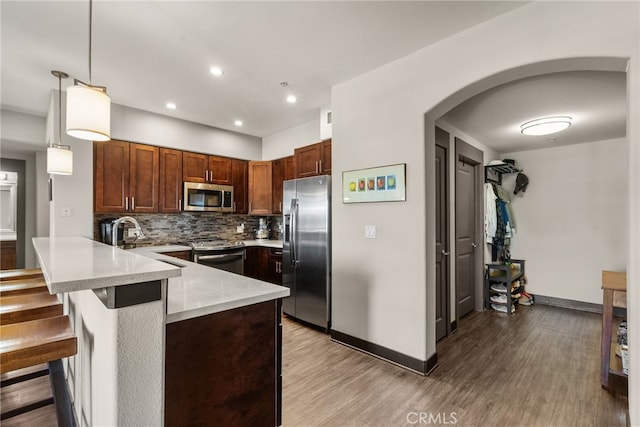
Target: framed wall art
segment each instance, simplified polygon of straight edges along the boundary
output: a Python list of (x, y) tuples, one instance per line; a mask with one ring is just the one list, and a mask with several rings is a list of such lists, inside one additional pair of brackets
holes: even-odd
[(344, 171), (342, 175), (343, 203), (381, 202), (396, 201), (406, 201), (405, 175), (406, 163), (349, 171)]

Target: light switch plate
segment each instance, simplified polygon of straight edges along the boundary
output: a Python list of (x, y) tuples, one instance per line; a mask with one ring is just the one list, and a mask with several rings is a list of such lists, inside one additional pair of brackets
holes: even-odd
[(376, 226), (372, 225), (365, 225), (365, 238), (374, 239), (376, 238)]

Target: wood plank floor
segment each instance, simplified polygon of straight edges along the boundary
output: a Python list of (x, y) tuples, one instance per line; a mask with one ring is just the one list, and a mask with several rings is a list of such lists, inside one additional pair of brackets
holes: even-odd
[(432, 425), (451, 424), (473, 426), (625, 426), (628, 403), (626, 396), (609, 392), (601, 388), (599, 381), (599, 360), (601, 315), (545, 306), (521, 307), (516, 315), (510, 316), (494, 312), (475, 312), (461, 320), (459, 331), (437, 344), (439, 367), (429, 376), (424, 377), (331, 341), (327, 335), (283, 318), (283, 426), (383, 426), (426, 425), (417, 423), (420, 415)]

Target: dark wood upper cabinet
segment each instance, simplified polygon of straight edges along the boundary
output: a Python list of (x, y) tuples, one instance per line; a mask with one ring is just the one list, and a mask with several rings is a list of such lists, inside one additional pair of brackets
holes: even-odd
[(331, 173), (331, 139), (304, 147), (296, 148), (294, 152), (296, 175), (297, 178), (301, 178), (314, 176)]
[(332, 147), (332, 140), (328, 139), (321, 142), (321, 156), (320, 167), (319, 167), (321, 175), (331, 175), (332, 171), (332, 157), (331, 153)]
[(209, 170), (208, 178), (210, 183), (216, 184), (227, 185), (232, 185), (233, 181), (232, 176), (232, 159), (230, 158), (215, 156), (208, 156)]
[(129, 190), (129, 143), (123, 141), (111, 140), (102, 142), (94, 142), (94, 206), (95, 212), (103, 213), (114, 212), (124, 212), (128, 210), (129, 204), (128, 200)]
[(180, 213), (182, 205), (182, 190), (183, 175), (182, 171), (183, 163), (183, 152), (179, 150), (175, 150), (166, 148), (160, 148), (159, 155), (160, 155), (159, 192), (159, 212), (164, 213)]
[(267, 215), (272, 213), (272, 161), (250, 161), (249, 166), (248, 177), (249, 181), (248, 185), (249, 199), (249, 214), (256, 215)]
[(295, 172), (295, 168), (294, 155), (283, 158), (283, 181), (295, 179), (296, 175)]
[(283, 181), (284, 175), (284, 159), (277, 159), (272, 161), (272, 214), (281, 214), (282, 212)]
[(234, 188), (234, 213), (238, 213), (247, 214), (248, 212), (248, 161), (235, 159), (232, 159), (232, 180)]
[(115, 140), (100, 142), (94, 142), (94, 206), (95, 212), (144, 212), (149, 213), (158, 212), (159, 156), (159, 148), (142, 144), (136, 144)]
[(159, 204), (159, 147), (140, 144), (130, 144), (130, 188), (129, 192), (130, 198), (130, 212), (149, 213), (158, 212)]
[(188, 152), (183, 152), (183, 164), (182, 169), (183, 181), (194, 182), (198, 182), (202, 183), (207, 182), (208, 174), (208, 156), (204, 154)]

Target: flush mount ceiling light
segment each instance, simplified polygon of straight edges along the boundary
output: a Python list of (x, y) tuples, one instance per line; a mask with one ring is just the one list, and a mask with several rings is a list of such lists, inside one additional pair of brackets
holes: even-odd
[(520, 126), (522, 135), (533, 135), (535, 136), (552, 134), (566, 129), (572, 125), (572, 118), (568, 116), (555, 116), (553, 117), (548, 117), (532, 120), (524, 123)]
[(243, 122), (240, 120), (235, 120), (234, 124), (239, 127), (243, 126)]
[(221, 68), (216, 66), (210, 68), (210, 73), (215, 76), (222, 76), (223, 74), (223, 72)]
[(292, 95), (288, 95), (286, 99), (287, 102), (292, 104), (297, 102), (297, 100), (296, 96)]
[(166, 108), (174, 110), (177, 108), (176, 104), (171, 102), (169, 102), (166, 104)]
[(92, 56), (92, 0), (90, 0), (89, 5), (89, 83), (85, 83), (77, 79), (74, 79), (74, 85), (67, 88), (67, 123), (66, 130), (67, 134), (73, 137), (81, 139), (97, 141), (106, 141), (110, 139), (110, 98), (107, 94), (106, 87), (92, 85), (91, 74), (92, 70), (91, 66)]
[(69, 145), (62, 145), (62, 114), (61, 116), (62, 101), (61, 82), (62, 78), (69, 78), (68, 74), (61, 71), (54, 70), (50, 72), (59, 80), (58, 106), (59, 126), (58, 130), (59, 134), (58, 144), (51, 144), (47, 149), (47, 174), (68, 175), (72, 175), (73, 171), (73, 154)]

